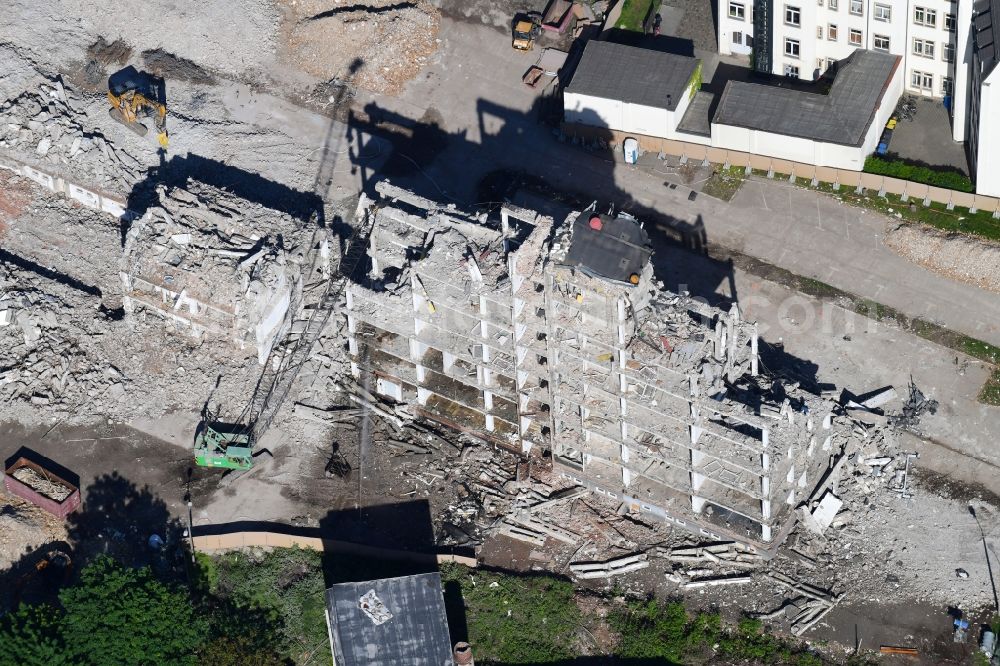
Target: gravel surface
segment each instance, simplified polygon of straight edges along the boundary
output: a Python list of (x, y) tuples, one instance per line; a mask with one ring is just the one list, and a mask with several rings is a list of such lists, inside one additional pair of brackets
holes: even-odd
[(23, 554), (47, 543), (67, 539), (65, 524), (43, 510), (27, 502), (0, 493), (0, 572), (19, 560)]
[(253, 76), (262, 69), (269, 68), (275, 59), (279, 10), (273, 0), (202, 0), (195, 4), (174, 2), (170, 0), (62, 0), (57, 3), (39, 3), (32, 0), (12, 0), (5, 5), (4, 17), (0, 21), (0, 33), (5, 41), (18, 47), (39, 62), (50, 66), (83, 60), (86, 48), (100, 36), (111, 42), (119, 38), (139, 52), (157, 49), (183, 57), (206, 69)]
[(1000, 293), (1000, 245), (966, 235), (948, 233), (918, 224), (903, 224), (891, 231), (886, 237), (886, 245), (902, 256), (910, 260), (945, 276)]
[(427, 60), (437, 49), (440, 18), (438, 10), (425, 0), (402, 4), (394, 0), (372, 0), (344, 5), (338, 0), (300, 0), (292, 3), (292, 24), (287, 41), (288, 56), (293, 63), (308, 73), (324, 81), (334, 79), (349, 80), (361, 87), (377, 93), (394, 94), (423, 67)]

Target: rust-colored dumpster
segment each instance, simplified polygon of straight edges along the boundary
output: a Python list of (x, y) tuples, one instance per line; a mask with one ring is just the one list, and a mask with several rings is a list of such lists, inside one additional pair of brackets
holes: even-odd
[[(79, 507), (81, 503), (79, 488), (54, 473), (21, 456), (5, 470), (4, 484), (7, 492), (34, 504), (60, 518), (64, 518)], [(16, 474), (27, 480), (17, 479)]]

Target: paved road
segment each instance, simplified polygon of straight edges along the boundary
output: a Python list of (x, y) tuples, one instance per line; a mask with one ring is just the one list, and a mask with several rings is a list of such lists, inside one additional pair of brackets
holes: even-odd
[(632, 200), (641, 214), (643, 207), (694, 225), (700, 216), (708, 243), (737, 250), (801, 275), (816, 278), (851, 293), (886, 304), (909, 315), (933, 320), (951, 329), (1000, 345), (1000, 296), (938, 275), (903, 259), (884, 246), (882, 239), (893, 219), (841, 204), (835, 198), (766, 179), (750, 180), (729, 204), (700, 194), (693, 202), (676, 169), (633, 167), (614, 163), (573, 145), (557, 141), (550, 128), (536, 122), (532, 107), (539, 97), (520, 83), (520, 76), (534, 58), (511, 50), (505, 37), (496, 30), (465, 24), (450, 26), (445, 21), (443, 46), (430, 68), (397, 99), (372, 99), (373, 104), (416, 120), (431, 110), (439, 114), (443, 147), (423, 169), (402, 179), (432, 196), (443, 191), (459, 202), (476, 203), (476, 184), (483, 175), (501, 168), (521, 170), (545, 179), (550, 184), (622, 206)]

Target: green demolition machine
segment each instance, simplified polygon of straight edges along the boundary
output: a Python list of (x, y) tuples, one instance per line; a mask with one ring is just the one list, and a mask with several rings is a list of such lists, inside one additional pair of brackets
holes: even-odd
[(253, 466), (253, 451), (255, 444), (252, 430), (244, 426), (236, 425), (229, 427), (217, 421), (212, 414), (207, 414), (195, 438), (194, 449), (196, 465), (206, 467), (246, 471)]

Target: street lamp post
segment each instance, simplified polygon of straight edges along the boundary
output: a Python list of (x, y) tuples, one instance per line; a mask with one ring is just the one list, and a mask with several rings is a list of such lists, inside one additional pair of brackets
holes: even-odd
[(994, 579), (992, 569), (985, 533), (980, 522), (973, 506), (969, 504), (968, 511), (976, 521), (978, 527), (982, 538), (984, 549), (994, 600), (996, 612), (1000, 612), (1000, 601)]

